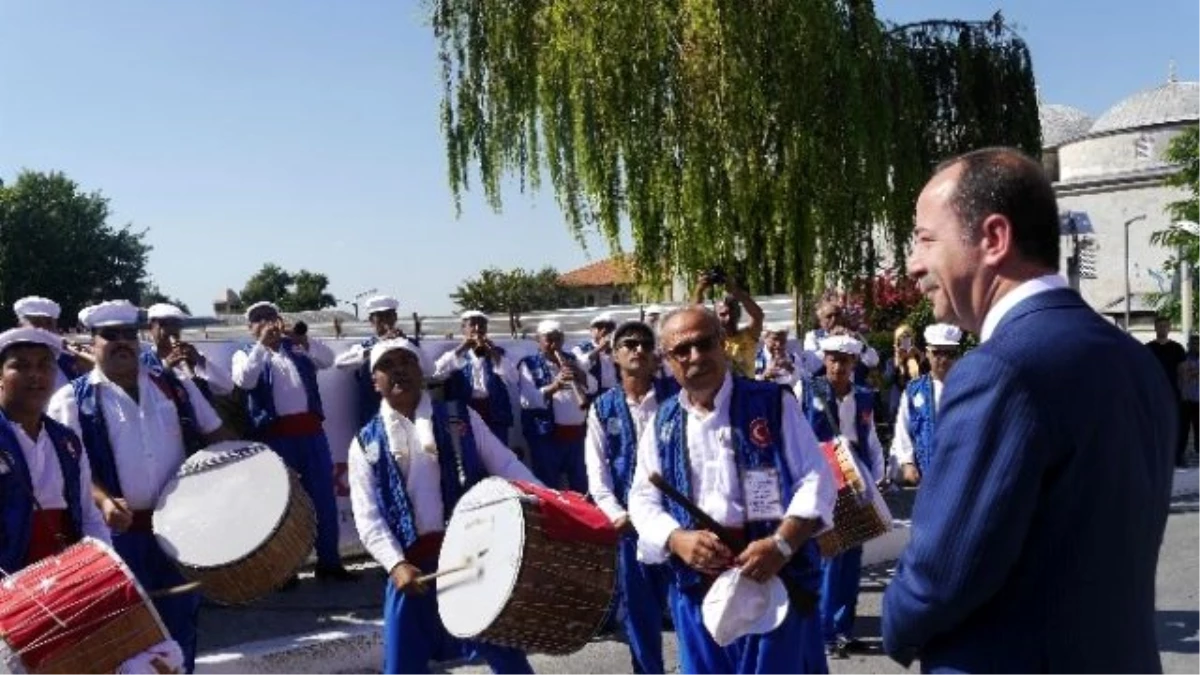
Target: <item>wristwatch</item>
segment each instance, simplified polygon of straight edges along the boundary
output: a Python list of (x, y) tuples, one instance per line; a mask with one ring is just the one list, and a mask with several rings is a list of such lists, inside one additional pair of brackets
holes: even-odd
[(772, 535), (772, 539), (777, 549), (785, 558), (789, 559), (794, 555), (794, 550), (784, 537), (777, 533)]

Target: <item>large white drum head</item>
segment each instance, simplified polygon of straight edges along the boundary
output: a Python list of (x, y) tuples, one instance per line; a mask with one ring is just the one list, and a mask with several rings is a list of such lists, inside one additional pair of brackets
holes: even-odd
[(234, 563), (250, 555), (263, 545), (279, 526), (286, 513), (290, 495), (289, 473), (281, 458), (263, 444), (240, 441), (226, 441), (202, 449), (189, 458), (161, 494), (153, 518), (153, 527), (158, 541), (167, 555), (182, 565), (194, 568), (214, 568)]
[(472, 638), (484, 632), (497, 618), (511, 597), (520, 570), (525, 541), (524, 516), (519, 498), (524, 494), (502, 478), (488, 478), (477, 484), (460, 499), (447, 527), (439, 559), (439, 571), (457, 567), (469, 561), (475, 561), (472, 569), (439, 577), (437, 583), (439, 613), (448, 632), (455, 637)]

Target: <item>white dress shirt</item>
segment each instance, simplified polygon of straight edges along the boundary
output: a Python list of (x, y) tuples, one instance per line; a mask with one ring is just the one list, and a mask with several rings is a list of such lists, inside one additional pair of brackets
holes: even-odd
[[(684, 416), (691, 477), (692, 498), (702, 510), (724, 526), (741, 529), (746, 523), (746, 509), (733, 444), (729, 413), (733, 382), (728, 374), (715, 399), (713, 412), (703, 411), (692, 404), (685, 390), (678, 394)], [(795, 400), (786, 394), (783, 398), (782, 423), (784, 462), (790, 472), (794, 494), (780, 496), (788, 501), (784, 515), (820, 521), (818, 534), (832, 526), (836, 494), (831, 471), (814, 435)], [(639, 535), (639, 557), (646, 563), (661, 563), (667, 558), (667, 541), (671, 533), (681, 526), (665, 508), (663, 495), (649, 481), (650, 474), (661, 471), (657, 436), (653, 433), (643, 434), (639, 441), (638, 460), (629, 499), (631, 520)], [(647, 423), (652, 430), (656, 421), (652, 418)]]
[(1024, 282), (1011, 290), (994, 303), (987, 313), (980, 332), (980, 343), (988, 340), (1005, 315), (1022, 301), (1038, 294), (1067, 287), (1067, 281), (1056, 273), (1035, 278)]
[[(615, 494), (608, 458), (607, 435), (601, 424), (593, 406), (587, 416), (587, 429), (584, 452), (590, 494), (598, 507), (614, 522), (619, 518), (627, 516), (627, 511), (620, 503)], [(652, 387), (640, 400), (631, 399), (627, 393), (625, 397), (634, 426), (636, 438), (640, 439), (659, 406), (655, 392)]]
[(585, 354), (582, 346), (577, 346), (571, 351), (578, 360), (582, 369), (590, 374), (598, 358), (600, 364), (598, 385), (599, 389), (608, 389), (620, 385), (614, 361), (610, 353), (603, 353), (593, 344), (593, 349)]
[[(914, 463), (915, 452), (913, 442), (908, 431), (909, 415), (909, 400), (907, 390), (901, 396), (895, 424), (891, 452), (894, 465), (899, 467), (907, 463)], [(925, 405), (932, 405), (934, 412), (939, 408), (944, 385), (942, 381), (931, 378), (934, 401), (925, 403)]]
[[(395, 461), (401, 470), (418, 535), (443, 531), (447, 518), (441, 492), (441, 471), (436, 452), (453, 450), (437, 448), (432, 423), (432, 408), (429, 396), (424, 394), (411, 421), (393, 409), (386, 400), (381, 402), (381, 410), (391, 458), (380, 457), (378, 461)], [(351, 443), (348, 454), (348, 469), (352, 508), (358, 533), (365, 548), (386, 572), (405, 560), (403, 548), (397, 537), (390, 529), (376, 499), (377, 484), (374, 467), (367, 459), (356, 435)], [(490, 432), (478, 414), (468, 408), (467, 412), (479, 457), (489, 475), (541, 485), (520, 460)]]
[[(797, 355), (790, 351), (784, 351), (784, 357), (793, 365), (793, 370), (789, 371), (785, 369), (780, 368), (771, 381), (781, 385), (792, 386), (799, 378), (802, 373), (806, 372), (803, 363)], [(765, 372), (770, 368), (775, 359), (765, 348), (761, 349), (767, 365), (763, 373), (757, 374), (756, 379), (763, 380)]]
[[(551, 402), (555, 425), (576, 426), (585, 424), (586, 416), (573, 386), (567, 386), (554, 393)], [(519, 367), (519, 391), (521, 404), (524, 409), (546, 409), (546, 391), (550, 385), (545, 388), (537, 387), (527, 365), (523, 363)], [(584, 369), (586, 380), (585, 393), (595, 393), (597, 384), (594, 377)], [(546, 358), (546, 366), (549, 371), (551, 380), (558, 376), (559, 368), (551, 361)]]
[[(856, 423), (858, 414), (853, 387), (846, 395), (837, 399), (839, 433), (849, 441), (867, 449), (869, 461), (867, 468), (876, 482), (883, 479), (886, 469), (882, 445), (878, 437), (874, 423), (869, 426), (868, 439), (864, 442), (857, 438), (857, 427)], [(803, 401), (805, 396), (803, 379), (794, 386), (797, 399)]]
[[(276, 413), (280, 417), (308, 412), (307, 393), (299, 372), (288, 357), (278, 351), (271, 350), (256, 342), (249, 352), (237, 351), (233, 357), (232, 379), (237, 386), (249, 391), (256, 387), (265, 366), (269, 361), (272, 371), (272, 388)], [(310, 358), (315, 368), (319, 370), (331, 367), (335, 360), (333, 352), (328, 345), (310, 337), (308, 352), (299, 351), (299, 346), (293, 343), (294, 354), (299, 358)]]
[[(175, 475), (185, 457), (184, 441), (175, 404), (150, 378), (144, 368), (138, 374), (138, 401), (134, 400), (124, 389), (111, 382), (97, 367), (87, 377), (97, 389), (121, 488), (129, 507), (134, 510), (153, 509), (163, 488)], [(78, 407), (72, 386), (58, 390), (51, 399), (47, 412), (50, 417), (69, 427), (82, 437)], [(200, 433), (209, 434), (219, 429), (222, 423), (216, 412), (190, 380), (183, 380), (182, 384), (187, 391)]]
[[(445, 352), (435, 361), (433, 379), (441, 380), (464, 368), (469, 362), (473, 367), (472, 398), (477, 399), (485, 399), (489, 396), (485, 379), (485, 367), (484, 360), (472, 350), (468, 349), (463, 355), (458, 355), (456, 349)], [(501, 379), (510, 392), (519, 385), (519, 377), (511, 359), (506, 355), (502, 355), (498, 361), (493, 360), (493, 370)]]
[[(222, 366), (205, 357), (194, 368), (195, 377), (206, 381), (213, 395), (228, 396), (233, 392), (235, 386), (231, 376)], [(184, 378), (190, 377), (183, 366), (176, 366), (173, 370), (179, 377)]]
[(368, 364), (370, 355), (373, 345), (369, 346), (364, 346), (361, 342), (353, 345), (348, 349), (337, 355), (334, 360), (333, 367), (339, 370), (354, 370)]
[[(21, 425), (9, 422), (29, 470), (34, 496), (38, 505), (47, 510), (68, 508), (64, 497), (64, 477), (55, 446), (43, 425), (36, 440), (30, 438)], [(79, 465), (80, 473), (80, 494), (82, 522), (80, 528), (83, 536), (90, 536), (111, 544), (110, 532), (92, 498), (92, 485), (90, 465), (87, 454), (80, 445)]]

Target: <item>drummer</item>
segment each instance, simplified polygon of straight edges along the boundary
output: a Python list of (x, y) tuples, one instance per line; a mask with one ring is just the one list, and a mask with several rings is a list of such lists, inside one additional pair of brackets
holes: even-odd
[(10, 574), (51, 555), (55, 555), (84, 536), (110, 543), (109, 530), (93, 499), (90, 464), (76, 433), (43, 413), (54, 391), (52, 385), (58, 370), (56, 362), (61, 350), (61, 337), (46, 330), (26, 327), (0, 332), (0, 502), (3, 506), (4, 537), (0, 537), (0, 568)]
[(142, 353), (143, 363), (154, 366), (171, 368), (178, 378), (191, 380), (211, 404), (214, 396), (228, 396), (234, 391), (234, 385), (229, 373), (218, 364), (209, 360), (191, 345), (180, 340), (183, 322), (191, 317), (180, 308), (166, 303), (157, 303), (148, 308), (149, 335), (154, 343)]
[[(640, 439), (628, 509), (639, 536), (639, 553), (645, 563), (670, 563), (670, 603), (678, 641), (681, 673), (799, 673), (828, 672), (817, 620), (792, 605), (772, 626), (760, 626), (767, 603), (727, 603), (731, 621), (744, 626), (724, 648), (718, 644), (702, 615), (711, 577), (734, 567), (755, 587), (780, 577), (811, 594), (818, 589), (814, 567), (819, 556), (814, 538), (832, 523), (835, 495), (830, 468), (795, 400), (784, 387), (733, 375), (722, 348), (722, 326), (715, 313), (697, 305), (666, 314), (660, 335), (673, 372), (683, 389), (678, 396), (661, 403)], [(748, 546), (737, 556), (709, 530), (702, 529), (682, 506), (667, 500), (649, 479), (654, 472)]]
[[(13, 307), (20, 326), (38, 328), (57, 334), (59, 330), (57, 323), (61, 312), (59, 304), (53, 300), (37, 296), (28, 296), (16, 301)], [(60, 338), (62, 347), (57, 358), (58, 371), (55, 381), (55, 389), (65, 386), (69, 381), (91, 370), (95, 366), (91, 356), (83, 350), (73, 346), (64, 339)]]
[[(491, 432), (478, 413), (460, 404), (433, 403), (425, 389), (424, 378), (432, 374), (432, 365), (419, 347), (403, 337), (379, 342), (371, 349), (370, 364), (373, 382), (382, 399), (377, 415), (356, 434), (348, 453), (351, 502), (358, 533), (365, 548), (388, 574), (384, 596), (384, 673), (430, 673), (430, 662), (461, 658), (474, 648), (497, 673), (533, 673), (525, 655), (516, 649), (457, 641), (449, 636), (439, 616), (433, 583), (419, 582), (419, 576), (436, 571), (443, 533), (458, 498), (478, 481), (490, 476), (538, 483), (528, 470)], [(463, 425), (463, 412), (469, 421)]]
[[(840, 328), (835, 328), (818, 341), (823, 355), (824, 375), (798, 382), (795, 388), (797, 397), (818, 440), (823, 443), (832, 441), (839, 436), (845, 439), (860, 464), (876, 482), (883, 481), (885, 469), (883, 450), (874, 425), (875, 394), (872, 389), (854, 384), (853, 375), (864, 345)], [(823, 637), (828, 655), (845, 659), (850, 651), (863, 651), (864, 644), (852, 637), (860, 582), (862, 547), (857, 546), (822, 562), (822, 586), (820, 604)]]
[[(356, 395), (357, 426), (361, 426), (371, 419), (378, 411), (380, 398), (373, 388), (368, 363), (371, 348), (379, 341), (399, 337), (406, 337), (404, 331), (398, 327), (398, 312), (399, 302), (396, 298), (386, 295), (379, 295), (368, 298), (364, 303), (364, 310), (372, 327), (374, 334), (335, 357), (334, 366), (340, 370), (354, 370), (357, 384)], [(413, 339), (414, 343), (419, 344), (419, 339)]]
[[(317, 380), (317, 370), (333, 366), (334, 354), (328, 345), (303, 333), (286, 331), (278, 307), (271, 302), (257, 302), (247, 309), (246, 318), (256, 343), (233, 355), (232, 378), (237, 386), (246, 392), (248, 412), (255, 437), (270, 446), (300, 478), (303, 486), (313, 503), (317, 520), (316, 550), (318, 559), (315, 574), (318, 580), (351, 581), (358, 577), (341, 564), (338, 546), (338, 513), (334, 491), (334, 478), (331, 451), (323, 426), (324, 419), (323, 406)], [(297, 580), (293, 579), (288, 586), (294, 586)]]
[[(188, 454), (210, 443), (233, 438), (191, 380), (180, 380), (170, 371), (140, 365), (138, 334), (139, 309), (125, 300), (104, 302), (80, 311), (80, 322), (91, 331), (97, 368), (52, 395), (47, 414), (76, 432), (82, 439), (93, 467), (93, 495), (113, 534), (113, 545), (144, 588), (150, 593), (183, 584), (184, 580), (151, 531), (152, 512), (164, 487), (173, 478)], [(194, 667), (199, 596), (193, 592), (154, 599), (154, 603), (172, 637), (181, 645), (189, 673)]]
[(585, 455), (591, 497), (622, 535), (618, 552), (619, 593), (625, 609), (623, 625), (628, 641), (635, 673), (665, 673), (662, 646), (662, 618), (666, 605), (667, 584), (666, 571), (661, 565), (644, 565), (637, 560), (637, 536), (628, 513), (628, 494), (636, 464), (637, 443), (650, 417), (670, 395), (656, 375), (658, 366), (655, 335), (649, 324), (627, 320), (612, 333), (613, 355), (620, 378), (619, 385), (596, 398), (588, 416)]

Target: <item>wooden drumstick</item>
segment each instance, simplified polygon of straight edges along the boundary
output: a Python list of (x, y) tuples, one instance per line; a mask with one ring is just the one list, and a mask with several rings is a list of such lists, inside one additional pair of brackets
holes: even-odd
[(202, 586), (201, 581), (195, 581), (168, 588), (158, 590), (147, 594), (152, 599), (157, 599), (179, 595), (196, 590)]
[(440, 577), (474, 568), (474, 563), (468, 563), (440, 570), (436, 572), (417, 577), (416, 582), (422, 584), (436, 579)]

